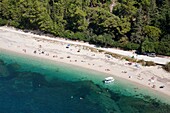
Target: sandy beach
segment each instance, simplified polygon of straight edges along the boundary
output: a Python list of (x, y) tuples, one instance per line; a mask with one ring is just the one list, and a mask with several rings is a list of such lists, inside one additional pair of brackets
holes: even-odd
[[(159, 66), (144, 67), (139, 64), (134, 63), (130, 63), (127, 61), (114, 58), (108, 55), (103, 52), (98, 52), (98, 51), (94, 49), (93, 52), (89, 47), (93, 47), (94, 48), (94, 45), (90, 45), (86, 43), (71, 41), (63, 39), (55, 38), (55, 39), (45, 36), (41, 36), (29, 33), (22, 32), (21, 30), (17, 30), (13, 28), (7, 27), (0, 27), (0, 48), (3, 49), (8, 50), (22, 54), (39, 57), (39, 58), (43, 58), (51, 60), (58, 62), (68, 63), (69, 64), (78, 66), (106, 73), (110, 75), (117, 76), (142, 85), (170, 96), (170, 74), (165, 71)], [(168, 58), (161, 60), (164, 62), (170, 61), (170, 59)], [(128, 55), (131, 56), (131, 54)], [(106, 49), (101, 49), (104, 50)]]

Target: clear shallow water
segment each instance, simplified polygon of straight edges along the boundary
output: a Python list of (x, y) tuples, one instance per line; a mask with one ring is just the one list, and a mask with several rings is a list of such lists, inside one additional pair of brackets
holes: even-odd
[(104, 74), (88, 70), (70, 66), (65, 64), (55, 63), (51, 61), (46, 61), (43, 59), (39, 59), (28, 57), (19, 56), (15, 54), (0, 51), (0, 57), (1, 61), (0, 62), (0, 113), (164, 113), (169, 113), (170, 109), (170, 106), (160, 102), (147, 96), (141, 95), (141, 92), (148, 92), (147, 89), (138, 90), (133, 88), (137, 87), (132, 84), (122, 81), (116, 78), (115, 84), (105, 85), (101, 82), (104, 78)]

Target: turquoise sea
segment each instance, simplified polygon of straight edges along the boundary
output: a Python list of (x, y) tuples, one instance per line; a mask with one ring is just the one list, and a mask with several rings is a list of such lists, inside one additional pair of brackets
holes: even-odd
[(170, 113), (170, 104), (167, 104), (170, 100), (167, 96), (162, 96), (157, 92), (151, 91), (147, 88), (141, 86), (116, 77), (115, 77), (115, 82), (107, 85), (102, 83), (102, 80), (108, 75), (90, 70), (70, 65), (33, 57), (22, 55), (17, 54), (9, 51), (0, 50), (0, 113)]

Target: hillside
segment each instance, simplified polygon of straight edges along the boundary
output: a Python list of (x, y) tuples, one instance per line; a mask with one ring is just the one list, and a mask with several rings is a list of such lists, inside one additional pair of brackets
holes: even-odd
[(100, 46), (109, 47), (117, 47), (128, 50), (134, 49), (143, 52), (154, 52), (158, 54), (170, 55), (170, 0), (106, 0), (9, 0), (0, 0), (0, 25), (7, 25), (22, 29), (38, 30), (46, 33), (50, 33), (56, 36), (68, 38), (74, 40), (81, 40), (96, 44)]

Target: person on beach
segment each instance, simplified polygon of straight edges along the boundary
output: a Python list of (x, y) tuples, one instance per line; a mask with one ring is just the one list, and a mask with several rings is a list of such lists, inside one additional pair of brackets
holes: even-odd
[(26, 54), (26, 49), (24, 49), (23, 50)]

